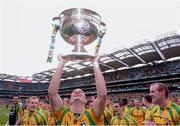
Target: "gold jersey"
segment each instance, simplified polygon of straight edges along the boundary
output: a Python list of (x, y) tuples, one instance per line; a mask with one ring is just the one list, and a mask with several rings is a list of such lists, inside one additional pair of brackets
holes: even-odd
[(83, 113), (77, 117), (75, 112), (74, 114), (70, 109), (63, 106), (59, 111), (54, 113), (55, 114), (56, 122), (57, 120), (57, 125), (103, 125), (104, 122), (103, 117), (97, 117), (94, 110), (92, 109), (94, 108), (86, 109), (85, 109)]

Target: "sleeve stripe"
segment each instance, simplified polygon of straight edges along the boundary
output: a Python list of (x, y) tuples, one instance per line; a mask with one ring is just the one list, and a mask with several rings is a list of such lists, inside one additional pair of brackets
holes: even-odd
[(179, 116), (180, 114), (180, 108), (178, 106), (173, 103), (171, 103), (170, 106), (176, 111)]
[(127, 117), (131, 119), (134, 123), (136, 125), (138, 125), (135, 119), (131, 116), (127, 115)]
[(69, 108), (65, 108), (65, 110), (64, 110), (60, 119), (57, 123), (59, 124), (57, 125), (61, 125), (63, 119), (66, 113), (69, 112)]
[(113, 116), (111, 120), (112, 124), (114, 124), (114, 120), (118, 117), (116, 116), (114, 116), (114, 118)]
[(172, 110), (169, 108), (168, 107), (168, 112), (173, 122), (175, 123)]
[(108, 114), (109, 118), (111, 118), (111, 115), (108, 109), (106, 111)]
[(90, 125), (97, 125), (92, 119), (88, 111), (86, 109), (85, 112), (84, 112), (88, 119), (90, 123)]
[(124, 120), (125, 120), (127, 125), (129, 126), (129, 124), (130, 126), (129, 121), (125, 115)]
[(46, 119), (45, 118), (42, 114), (42, 112), (41, 114), (38, 110), (37, 113), (37, 114), (40, 115), (41, 119), (42, 117), (43, 123), (45, 126), (47, 123)]
[(25, 120), (28, 115), (27, 116), (27, 112), (24, 116), (23, 114), (21, 125), (23, 124), (27, 124), (27, 121)]
[(33, 116), (35, 120), (37, 125), (41, 125), (40, 124), (39, 120), (36, 114), (33, 115), (35, 116)]
[(172, 113), (172, 114), (174, 118), (173, 117), (173, 121), (176, 125), (177, 123), (177, 122), (180, 117), (180, 108), (175, 104), (171, 102), (169, 110), (170, 108)]
[(127, 114), (128, 118), (129, 118), (133, 121), (135, 125), (138, 125), (136, 121), (132, 116), (128, 115)]

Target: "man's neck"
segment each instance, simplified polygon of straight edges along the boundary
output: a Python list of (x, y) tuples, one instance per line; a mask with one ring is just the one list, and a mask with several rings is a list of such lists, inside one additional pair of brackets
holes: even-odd
[(82, 114), (84, 112), (85, 108), (84, 104), (81, 102), (77, 102), (79, 101), (75, 102), (70, 106), (70, 108), (73, 113), (77, 113)]
[(168, 102), (168, 100), (166, 99), (162, 99), (162, 100), (159, 104), (160, 108), (163, 109), (164, 109)]
[(29, 111), (29, 116), (31, 117), (34, 113), (36, 111)]
[(140, 109), (140, 106), (134, 106), (138, 109)]
[(120, 119), (123, 119), (124, 116), (124, 112), (120, 112), (119, 115)]
[(149, 103), (147, 106), (148, 109), (150, 109), (155, 105), (153, 103)]
[(16, 106), (18, 106), (18, 103), (13, 104)]

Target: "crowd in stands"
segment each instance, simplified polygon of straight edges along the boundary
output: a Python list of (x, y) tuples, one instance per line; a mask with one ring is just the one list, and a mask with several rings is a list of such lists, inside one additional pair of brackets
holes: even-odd
[[(160, 63), (155, 63), (146, 65), (142, 67), (130, 68), (113, 72), (105, 73), (104, 74), (104, 75), (106, 82), (109, 82), (122, 80), (122, 81), (126, 80), (147, 78), (161, 76), (169, 75), (178, 74), (180, 73), (180, 60), (175, 60), (177, 61), (168, 61)], [(63, 87), (73, 87), (77, 85), (79, 85), (77, 86), (88, 84), (86, 85), (93, 84), (94, 82), (94, 77), (90, 76), (91, 77), (83, 77), (83, 78), (67, 80), (62, 82), (63, 83)]]
[[(173, 61), (165, 61), (167, 62), (149, 64), (142, 67), (132, 68), (125, 69), (123, 70), (119, 70), (114, 72), (104, 73), (104, 77), (107, 83), (110, 82), (118, 81), (122, 81), (136, 79), (149, 78), (153, 77), (166, 76), (177, 74), (179, 74), (180, 72), (180, 60), (177, 60)], [(15, 90), (24, 90), (22, 91), (29, 90), (47, 90), (49, 85), (49, 83), (21, 83), (15, 82), (1, 81), (0, 84), (0, 89)], [(67, 80), (62, 81), (62, 88), (68, 88), (68, 89), (72, 87), (77, 86), (93, 85), (95, 81), (93, 76), (87, 76), (89, 77), (85, 77)]]
[[(130, 92), (131, 93), (135, 92), (139, 93), (142, 92), (146, 92), (146, 94), (149, 90), (149, 85), (152, 81), (152, 79), (149, 83), (147, 80), (144, 80), (136, 82), (133, 80), (137, 80), (145, 78), (149, 78), (154, 77), (153, 80), (156, 81), (160, 81), (160, 79), (155, 80), (155, 77), (166, 76), (163, 78), (167, 79), (169, 77), (167, 76), (175, 75), (179, 75), (180, 71), (180, 60), (177, 60), (173, 61), (166, 61), (166, 62), (150, 64), (142, 67), (133, 68), (122, 70), (117, 71), (112, 73), (104, 73), (104, 76), (107, 83), (107, 87), (109, 95), (117, 94), (119, 95)], [(38, 94), (37, 95), (37, 96), (42, 98), (46, 96), (47, 96), (47, 91), (49, 84), (50, 83), (21, 83), (4, 81), (0, 81), (0, 98), (6, 99), (4, 100), (9, 103), (9, 98), (11, 98), (13, 94), (18, 94), (24, 99), (30, 96)], [(85, 77), (81, 78), (62, 81), (62, 87), (59, 92), (60, 95), (65, 97), (69, 97), (71, 92), (74, 88), (81, 87), (87, 95), (91, 96), (92, 95), (96, 95), (96, 91), (94, 85), (94, 81), (95, 81), (93, 76), (88, 76), (90, 77)], [(177, 92), (177, 90), (180, 84), (180, 80), (175, 80), (173, 81), (170, 77), (170, 81), (167, 82), (170, 89), (174, 89), (171, 91)]]

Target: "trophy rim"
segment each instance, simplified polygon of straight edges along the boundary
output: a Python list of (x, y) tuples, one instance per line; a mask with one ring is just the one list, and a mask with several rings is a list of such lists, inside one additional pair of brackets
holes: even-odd
[(101, 16), (96, 12), (92, 10), (85, 8), (69, 8), (71, 9), (67, 9), (63, 11), (59, 14), (59, 18), (61, 18), (61, 15), (63, 15), (69, 12), (73, 12), (71, 13), (75, 12), (73, 13), (78, 12), (79, 9), (81, 11), (79, 12), (87, 11), (91, 14), (96, 15), (98, 16), (100, 21), (101, 21)]

